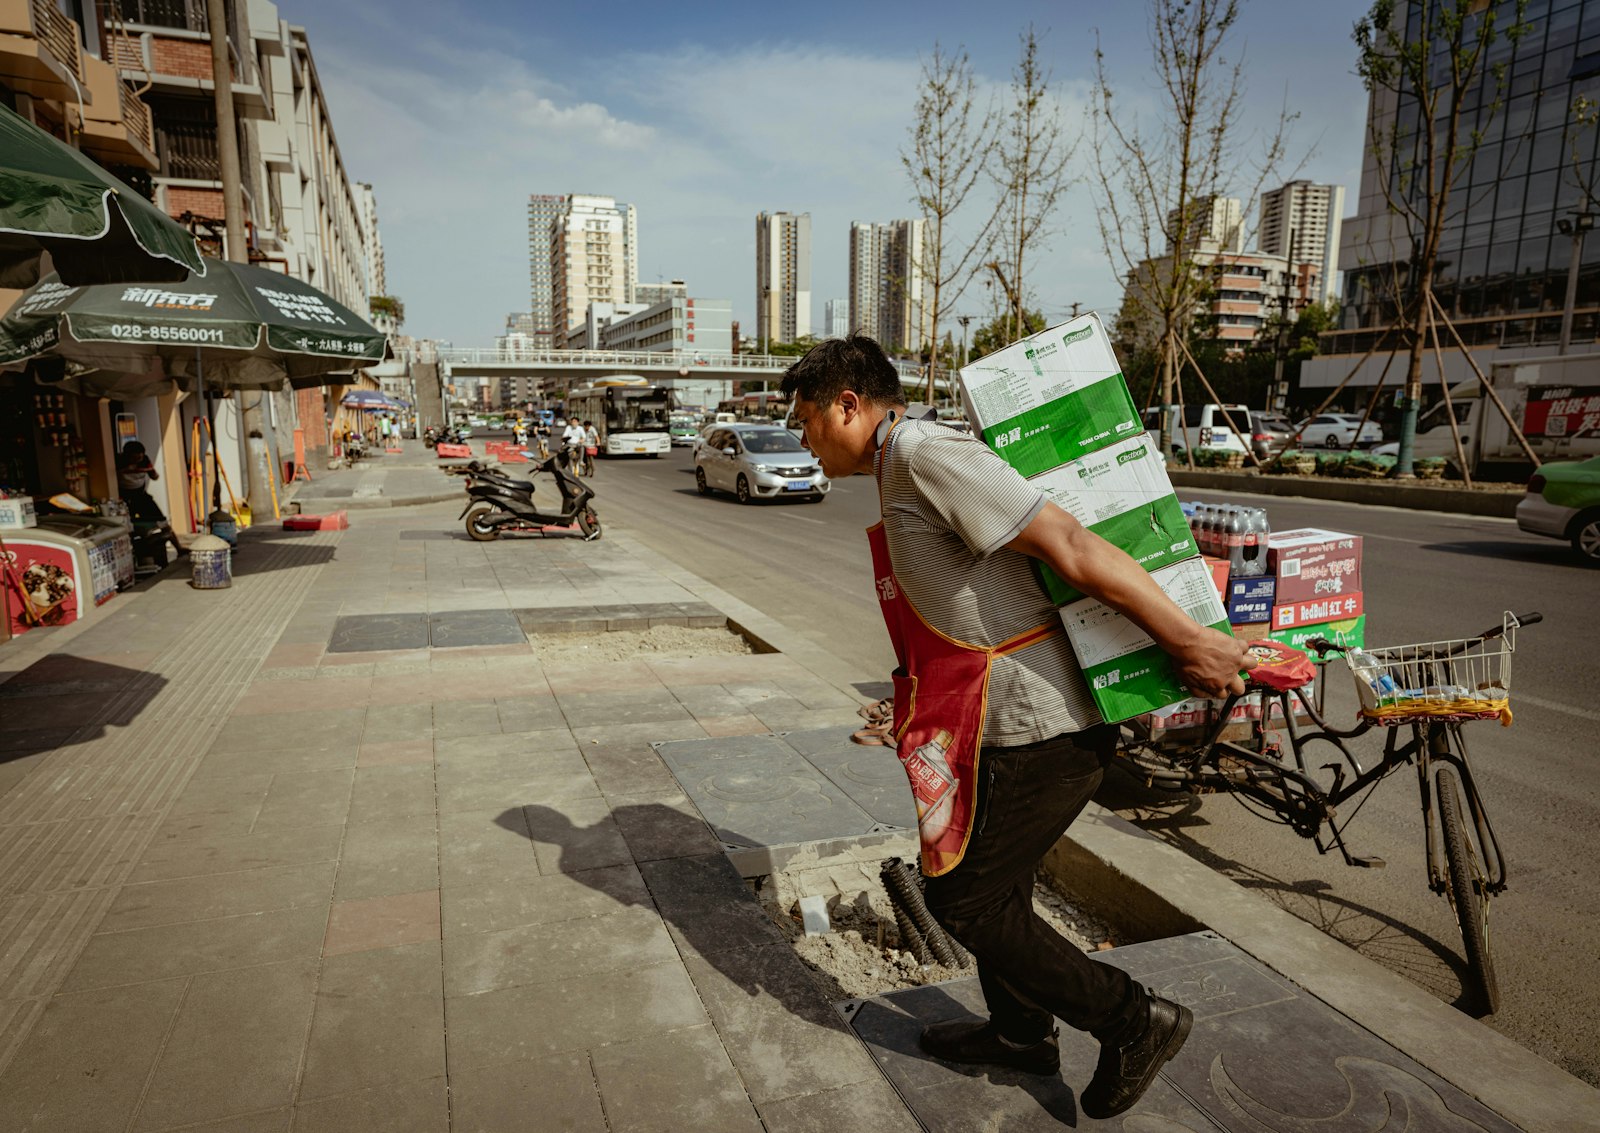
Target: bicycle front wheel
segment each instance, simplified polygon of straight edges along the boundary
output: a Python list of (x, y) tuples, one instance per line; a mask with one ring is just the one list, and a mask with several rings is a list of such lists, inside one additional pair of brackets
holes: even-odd
[(1454, 910), (1463, 939), (1468, 971), (1467, 990), (1492, 1014), (1497, 1010), (1499, 994), (1488, 932), (1487, 910), (1489, 897), (1484, 875), (1465, 822), (1456, 774), (1448, 768), (1441, 767), (1435, 777), (1435, 789), (1448, 872), (1446, 894)]

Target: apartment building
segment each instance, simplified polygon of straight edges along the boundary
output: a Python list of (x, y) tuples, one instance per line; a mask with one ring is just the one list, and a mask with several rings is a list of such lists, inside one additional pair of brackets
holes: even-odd
[(851, 328), (849, 308), (849, 300), (845, 298), (826, 300), (824, 306), (824, 338), (840, 338), (847, 337)]
[(590, 303), (629, 303), (637, 283), (637, 221), (634, 206), (619, 203), (613, 198), (594, 195), (574, 194), (567, 197), (563, 209), (551, 223), (550, 240), (552, 335), (559, 345), (569, 330), (583, 321)]
[[(62, 14), (69, 6), (49, 0), (0, 0), (0, 98), (29, 120), (79, 148), (190, 228), (211, 255), (227, 251), (207, 7), (196, 0), (125, 0), (69, 5), (85, 15), (81, 23)], [(252, 263), (301, 278), (365, 316), (370, 295), (384, 280), (375, 198), (369, 187), (359, 194), (344, 166), (306, 31), (281, 20), (276, 6), (264, 0), (227, 0), (225, 11), (231, 73), (229, 87), (236, 117), (247, 247), (241, 250)], [(176, 491), (162, 503), (170, 516), (186, 515), (181, 437), (194, 408), (174, 393), (135, 399), (120, 406), (164, 472), (160, 487)], [(279, 457), (294, 453), (297, 428), (313, 466), (328, 451), (328, 419), (338, 420), (337, 400), (315, 388), (271, 395), (265, 403), (271, 443)], [(244, 483), (239, 455), (225, 444), (222, 456), (235, 485)], [(242, 436), (233, 409), (225, 405), (218, 435)], [(103, 404), (84, 408), (88, 416), (107, 412)]]
[[(1243, 252), (1209, 246), (1185, 256), (1196, 276), (1194, 317), (1211, 322), (1212, 337), (1239, 352), (1252, 343), (1271, 316), (1278, 312), (1286, 292), (1291, 312), (1297, 312), (1310, 303), (1320, 302), (1324, 291), (1319, 264), (1256, 252)], [(1132, 349), (1146, 349), (1153, 346), (1160, 327), (1156, 311), (1159, 293), (1169, 287), (1174, 267), (1171, 256), (1146, 261), (1129, 274), (1118, 324), (1119, 338)]]
[(931, 336), (931, 312), (925, 304), (926, 281), (923, 268), (927, 222), (921, 218), (878, 222), (853, 222), (850, 229), (848, 326), (874, 338), (887, 349), (919, 350)]
[(757, 336), (760, 343), (789, 342), (811, 333), (811, 219), (809, 213), (763, 212), (756, 217), (756, 282)]
[(553, 319), (553, 282), (551, 250), (552, 226), (565, 209), (567, 198), (565, 194), (530, 195), (528, 202), (528, 252), (530, 276), (530, 315), (533, 324), (527, 333), (549, 336), (555, 330)]
[(649, 304), (598, 302), (589, 302), (583, 320), (569, 328), (562, 346), (570, 350), (595, 350), (604, 348), (603, 331), (614, 323), (646, 309)]
[(1257, 246), (1263, 253), (1319, 264), (1319, 275), (1324, 287), (1321, 302), (1337, 297), (1337, 276), (1341, 225), (1345, 194), (1343, 186), (1316, 184), (1307, 180), (1297, 180), (1262, 195)]
[[(1244, 250), (1243, 208), (1240, 199), (1218, 195), (1208, 195), (1196, 199), (1189, 208), (1189, 225), (1183, 241), (1187, 251), (1195, 248)], [(1174, 234), (1182, 228), (1177, 209), (1169, 211), (1167, 232)], [(1169, 237), (1165, 251), (1170, 254), (1174, 251), (1173, 242)]]
[(640, 283), (635, 286), (634, 302), (649, 306), (674, 297), (687, 297), (688, 293), (685, 280), (675, 279), (667, 282)]
[(598, 331), (599, 344), (602, 349), (624, 351), (679, 351), (694, 354), (728, 354), (732, 352), (732, 303), (725, 299), (697, 299), (685, 296), (674, 296), (610, 322)]

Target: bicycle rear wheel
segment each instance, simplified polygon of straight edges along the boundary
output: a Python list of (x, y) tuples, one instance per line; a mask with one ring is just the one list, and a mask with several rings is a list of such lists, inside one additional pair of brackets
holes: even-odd
[(1468, 970), (1468, 989), (1492, 1015), (1497, 1009), (1499, 996), (1488, 931), (1487, 909), (1489, 898), (1484, 876), (1465, 821), (1455, 772), (1441, 766), (1435, 777), (1435, 791), (1447, 863), (1446, 894), (1454, 910), (1462, 934)]

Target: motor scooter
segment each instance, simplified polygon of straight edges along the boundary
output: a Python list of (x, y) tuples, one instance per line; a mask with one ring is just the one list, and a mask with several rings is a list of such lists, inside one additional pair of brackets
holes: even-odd
[(458, 518), (464, 520), (467, 532), (476, 541), (494, 541), (503, 533), (524, 534), (546, 534), (549, 528), (571, 528), (575, 523), (586, 542), (601, 537), (600, 520), (590, 503), (596, 493), (560, 464), (558, 457), (552, 456), (534, 466), (534, 471), (550, 473), (554, 478), (562, 500), (558, 509), (543, 508), (533, 500), (534, 486), (532, 481), (520, 481), (481, 469), (469, 475), (467, 506)]
[(423, 439), (425, 447), (430, 449), (434, 447), (438, 438), (437, 430), (433, 426), (429, 426), (424, 430)]

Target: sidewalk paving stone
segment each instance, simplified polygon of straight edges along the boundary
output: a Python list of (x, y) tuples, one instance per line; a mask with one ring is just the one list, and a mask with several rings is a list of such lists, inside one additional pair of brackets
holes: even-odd
[(445, 1073), (444, 1004), (440, 986), (440, 943), (434, 941), (328, 957), (323, 961), (300, 1090), (301, 1098), (324, 1097), (382, 1085), (442, 1077)]
[(323, 904), (330, 900), (336, 863), (329, 861), (256, 870), (243, 886), (236, 875), (216, 874), (168, 880), (126, 884), (122, 889), (100, 924), (100, 931), (107, 933)]
[(450, 1128), (447, 1080), (440, 1076), (417, 1082), (391, 1082), (382, 1086), (301, 1103), (294, 1112), (294, 1133), (446, 1133)]
[(761, 1123), (714, 1028), (702, 1026), (603, 1047), (592, 1054), (595, 1078), (605, 1102), (608, 1120), (615, 1133), (648, 1130), (691, 1129), (701, 1133), (760, 1133)]
[(194, 977), (191, 981), (153, 1071), (139, 1110), (137, 1130), (158, 1130), (175, 1123), (221, 1118), (282, 1105), (292, 1101), (318, 968), (314, 958)]
[(439, 828), (443, 820), (428, 814), (346, 825), (334, 898), (338, 900), (383, 896), (424, 890), (438, 886), (441, 864)]
[(63, 990), (72, 991), (150, 982), (177, 977), (298, 959), (317, 958), (328, 912), (325, 902), (314, 905), (193, 922), (162, 925), (116, 933), (97, 932), (90, 939), (65, 981)]
[(431, 890), (333, 902), (322, 955), (329, 956), (423, 942), (435, 942), (441, 939), (441, 904), (439, 890)]
[(679, 958), (662, 920), (653, 909), (619, 906), (615, 912), (596, 917), (559, 920), (480, 933), (451, 935), (444, 943), (444, 989), (448, 997), (473, 995), (513, 987), (571, 979), (658, 963), (675, 963)]
[(442, 891), (443, 933), (447, 937), (557, 921), (604, 916), (626, 906), (654, 907), (641, 875), (630, 859), (628, 864), (567, 873), (553, 873), (513, 885), (496, 882), (466, 886), (449, 886)]
[(451, 1073), (451, 1115), (455, 1133), (547, 1133), (553, 1129), (569, 1133), (608, 1133), (613, 1127), (608, 1125), (594, 1081), (588, 1054), (568, 1052), (524, 1063), (513, 1063)]

